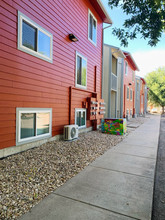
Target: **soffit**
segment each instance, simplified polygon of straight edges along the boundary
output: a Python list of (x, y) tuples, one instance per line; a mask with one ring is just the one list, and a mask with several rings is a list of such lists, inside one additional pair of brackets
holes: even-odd
[(108, 13), (101, 0), (89, 0), (99, 15), (104, 23), (112, 24), (112, 21)]

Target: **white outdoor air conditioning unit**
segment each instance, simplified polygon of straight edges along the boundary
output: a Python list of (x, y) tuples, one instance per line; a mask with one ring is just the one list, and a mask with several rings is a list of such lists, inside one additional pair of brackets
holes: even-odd
[(64, 140), (72, 140), (78, 138), (78, 125), (68, 125), (64, 126)]

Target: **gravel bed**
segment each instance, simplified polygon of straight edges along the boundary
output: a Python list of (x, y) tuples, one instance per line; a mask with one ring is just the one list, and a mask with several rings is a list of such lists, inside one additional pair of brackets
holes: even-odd
[[(28, 211), (45, 197), (52, 192), (58, 187), (64, 184), (67, 180), (76, 175), (99, 156), (112, 147), (123, 140), (124, 136), (118, 136), (101, 133), (100, 131), (94, 131), (86, 133), (80, 134), (77, 140), (71, 142), (61, 141), (57, 141), (49, 142), (38, 147), (0, 160), (0, 220), (12, 219), (16, 219), (20, 216)], [(146, 119), (136, 119), (136, 123), (142, 124)], [(128, 133), (132, 131), (129, 129)]]

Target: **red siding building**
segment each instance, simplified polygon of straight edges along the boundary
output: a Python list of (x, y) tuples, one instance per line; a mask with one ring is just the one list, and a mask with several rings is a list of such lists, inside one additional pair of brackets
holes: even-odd
[(145, 78), (140, 77), (140, 114), (143, 115), (146, 113), (145, 106), (145, 92), (146, 88), (145, 90), (146, 82), (144, 79)]
[(94, 97), (97, 99), (101, 98), (102, 47), (103, 22), (111, 23), (111, 20), (102, 4), (100, 0), (41, 1), (21, 0), (3, 0), (0, 2), (1, 12), (1, 39), (0, 43), (1, 51), (0, 55), (1, 59), (0, 78), (0, 118), (0, 158), (34, 146), (30, 143), (41, 144), (41, 139), (45, 141), (50, 138), (63, 133), (63, 126), (69, 124), (77, 124), (81, 128), (88, 128), (92, 126), (92, 122), (87, 115), (87, 109), (88, 107), (87, 98)]
[(123, 79), (124, 85), (124, 89), (123, 96), (124, 94), (123, 105), (123, 116), (124, 118), (127, 117), (127, 120), (135, 115), (135, 71), (137, 71), (139, 70), (133, 58), (129, 52), (124, 52), (125, 57), (127, 57), (124, 60), (124, 81)]

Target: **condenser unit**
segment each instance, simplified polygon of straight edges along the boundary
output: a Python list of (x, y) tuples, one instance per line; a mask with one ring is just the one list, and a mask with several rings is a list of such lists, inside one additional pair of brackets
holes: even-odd
[(64, 140), (72, 140), (78, 138), (78, 125), (68, 125), (64, 126)]

